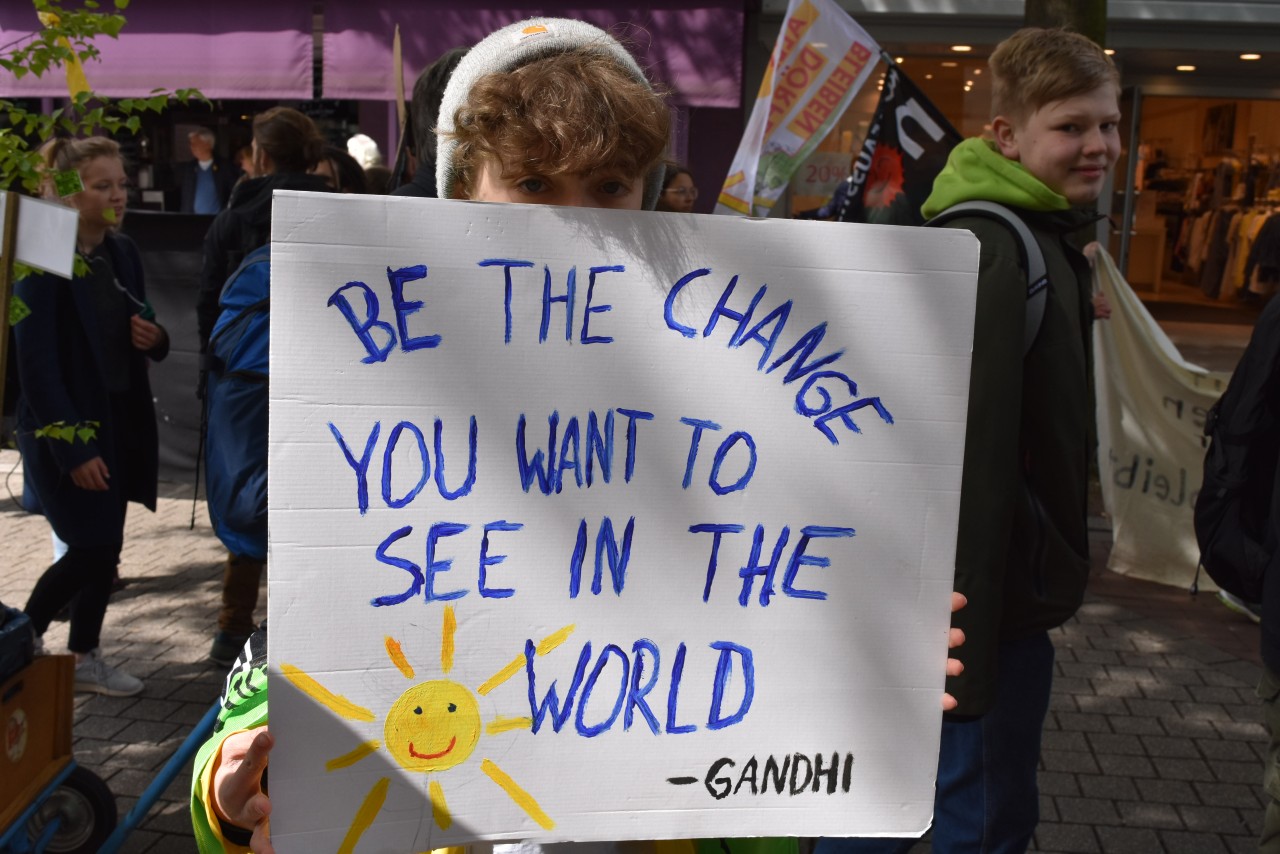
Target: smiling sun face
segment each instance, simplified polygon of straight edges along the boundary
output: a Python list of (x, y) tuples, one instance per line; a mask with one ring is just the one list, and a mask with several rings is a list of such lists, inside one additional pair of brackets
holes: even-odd
[(384, 727), (385, 744), (389, 753), (405, 770), (421, 772), (439, 771), (454, 767), (467, 759), (477, 745), (481, 732), (481, 722), (478, 704), (468, 688), (450, 680), (433, 680), (416, 685), (405, 691), (387, 712)]
[[(494, 736), (508, 731), (529, 729), (533, 723), (530, 717), (497, 717), (483, 726), (476, 694), (485, 695), (526, 668), (525, 654), (520, 654), (474, 691), (448, 678), (420, 682), (404, 691), (385, 714), (383, 729), (384, 741), (370, 740), (325, 763), (325, 771), (336, 771), (353, 765), (384, 748), (405, 771), (427, 774), (449, 770), (464, 763), (472, 755), (482, 735)], [(366, 723), (375, 722), (374, 712), (330, 691), (295, 665), (281, 663), (281, 674), (297, 689), (340, 718)], [(556, 825), (532, 796), (491, 759), (484, 758), (479, 769), (504, 791), (511, 801), (543, 829), (550, 830)], [(375, 783), (356, 812), (340, 851), (345, 854), (353, 851), (362, 834), (372, 825), (386, 798), (390, 778), (384, 776)], [(440, 662), (442, 672), (447, 675), (453, 666), (456, 619), (452, 606), (444, 606)], [(431, 778), (426, 789), (433, 820), (441, 830), (448, 830), (452, 821), (441, 782)], [(385, 637), (387, 656), (406, 680), (415, 680), (415, 672), (396, 639)], [(536, 643), (536, 656), (546, 655), (566, 640), (576, 627), (568, 625)]]

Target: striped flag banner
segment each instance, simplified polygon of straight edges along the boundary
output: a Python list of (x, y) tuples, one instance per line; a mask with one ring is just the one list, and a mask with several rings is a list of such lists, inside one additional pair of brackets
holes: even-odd
[(791, 0), (742, 141), (718, 199), (715, 212), (767, 216), (795, 172), (828, 133), (873, 71), (881, 50), (877, 43), (836, 4), (835, 0)]

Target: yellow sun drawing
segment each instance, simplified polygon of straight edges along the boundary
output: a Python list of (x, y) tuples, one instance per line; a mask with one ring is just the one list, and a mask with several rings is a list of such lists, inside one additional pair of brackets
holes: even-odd
[[(384, 741), (371, 740), (326, 763), (327, 772), (349, 767), (385, 746), (388, 753), (404, 770), (428, 774), (447, 770), (467, 761), (480, 741), (482, 725), (478, 700), (469, 688), (448, 678), (420, 682), (405, 690), (384, 715)], [(374, 713), (335, 694), (293, 664), (282, 663), (282, 674), (305, 695), (344, 719), (373, 723)], [(480, 769), (543, 829), (551, 830), (556, 825), (530, 794), (487, 757), (481, 761)], [(352, 853), (361, 835), (371, 826), (385, 800), (390, 780), (384, 776), (375, 783), (356, 813), (338, 854)], [(441, 649), (441, 671), (446, 675), (452, 670), (456, 619), (452, 606), (445, 605)], [(446, 831), (452, 823), (442, 787), (437, 780), (428, 781), (428, 794), (435, 824)], [(475, 690), (484, 696), (525, 668), (525, 659), (522, 653)], [(529, 717), (497, 717), (482, 728), (489, 735), (533, 726)], [(397, 640), (388, 636), (384, 640), (389, 659), (408, 680), (416, 677)], [(575, 626), (569, 624), (545, 638), (535, 646), (539, 657), (555, 649), (573, 633)]]

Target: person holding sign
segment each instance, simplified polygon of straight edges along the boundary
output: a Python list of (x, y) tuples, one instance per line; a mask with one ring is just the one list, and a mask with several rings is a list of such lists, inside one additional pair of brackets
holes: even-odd
[[(927, 219), (965, 201), (989, 201), (1009, 207), (1026, 225), (1044, 254), (1048, 280), (1042, 318), (1032, 317), (1018, 238), (1004, 223), (979, 215), (961, 215), (946, 226), (972, 230), (982, 244), (957, 550), (956, 585), (971, 603), (952, 623), (965, 631), (964, 675), (947, 681), (964, 717), (950, 716), (943, 724), (932, 842), (934, 852), (1013, 852), (1026, 850), (1038, 821), (1037, 767), (1043, 723), (1049, 703), (1055, 654), (1047, 632), (1073, 617), (1082, 600), (1090, 566), (1086, 518), (1088, 467), (1096, 442), (1093, 424), (1090, 263), (1068, 237), (1101, 218), (1094, 208), (1119, 151), (1119, 75), (1110, 57), (1083, 35), (1029, 27), (1004, 40), (991, 55), (994, 141), (972, 138), (955, 147), (922, 210)], [(817, 854), (910, 850), (915, 840), (823, 840)]]
[[(491, 34), (467, 54), (452, 75), (442, 103), (437, 162), (437, 185), (443, 198), (630, 211), (653, 210), (662, 188), (664, 151), (668, 143), (669, 112), (636, 63), (620, 44), (599, 29), (576, 21), (543, 18), (518, 23)], [(272, 806), (264, 785), (268, 757), (275, 741), (267, 728), (266, 632), (255, 633), (229, 677), (224, 706), (213, 737), (196, 756), (192, 794), (193, 821), (201, 850), (271, 851), (269, 818)], [(407, 746), (415, 760), (436, 761), (444, 754), (420, 755)], [(352, 846), (361, 829), (351, 826)], [(536, 614), (527, 611), (524, 616), (532, 623)]]
[(135, 501), (155, 511), (159, 443), (146, 362), (166, 357), (170, 341), (146, 299), (141, 259), (133, 242), (115, 232), (124, 216), (127, 180), (119, 147), (113, 140), (97, 137), (79, 140), (54, 140), (43, 150), (48, 177), (47, 196), (63, 199), (79, 211), (77, 275), (70, 281), (51, 274), (30, 274), (15, 283), (15, 302), (24, 307), (24, 315), (13, 324), (21, 391), (18, 406), (18, 438), (26, 479), (56, 535), (68, 549), (39, 579), (25, 607), (37, 635), (42, 635), (61, 608), (70, 605), (69, 650), (76, 656), (75, 689), (115, 696), (133, 696), (144, 690), (142, 680), (108, 665), (99, 655), (100, 635), (122, 547), (127, 502)]

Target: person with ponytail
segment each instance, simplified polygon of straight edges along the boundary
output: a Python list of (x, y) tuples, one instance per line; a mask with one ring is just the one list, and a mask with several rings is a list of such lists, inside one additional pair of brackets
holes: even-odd
[[(202, 363), (198, 389), (202, 397), (205, 384), (204, 355), (220, 312), (219, 300), (224, 284), (248, 254), (270, 242), (272, 193), (277, 190), (332, 191), (324, 176), (310, 173), (324, 155), (325, 141), (310, 118), (289, 107), (276, 107), (257, 115), (253, 121), (252, 162), (255, 177), (241, 184), (227, 209), (215, 218), (205, 238), (202, 277), (197, 304), (197, 317)], [(258, 555), (241, 554), (229, 549), (223, 580), (218, 626), (208, 657), (216, 663), (229, 665), (256, 627), (254, 616), (265, 561)]]
[(223, 285), (248, 253), (270, 241), (271, 198), (276, 189), (326, 192), (331, 190), (323, 176), (308, 174), (322, 158), (325, 142), (313, 121), (296, 109), (276, 106), (254, 117), (251, 148), (254, 177), (243, 182), (238, 188), (228, 208), (217, 215), (205, 237), (202, 274), (197, 303), (197, 318), (201, 353), (207, 348), (208, 340), (219, 313), (218, 301)]
[(25, 480), (66, 551), (38, 580), (25, 607), (38, 637), (43, 635), (59, 610), (69, 606), (70, 626), (68, 648), (76, 657), (75, 689), (115, 696), (132, 696), (144, 690), (142, 680), (106, 664), (99, 654), (100, 635), (122, 547), (127, 502), (135, 501), (154, 511), (157, 497), (158, 437), (147, 363), (165, 358), (170, 341), (146, 299), (140, 255), (131, 240), (116, 233), (125, 213), (127, 179), (119, 146), (110, 139), (95, 137), (78, 140), (55, 139), (45, 147), (46, 197), (62, 200), (78, 210), (77, 250), (82, 271), (70, 280), (49, 273), (31, 274), (15, 283), (14, 294), (28, 312), (13, 326), (20, 390), (17, 412), (18, 442), (23, 459)]

